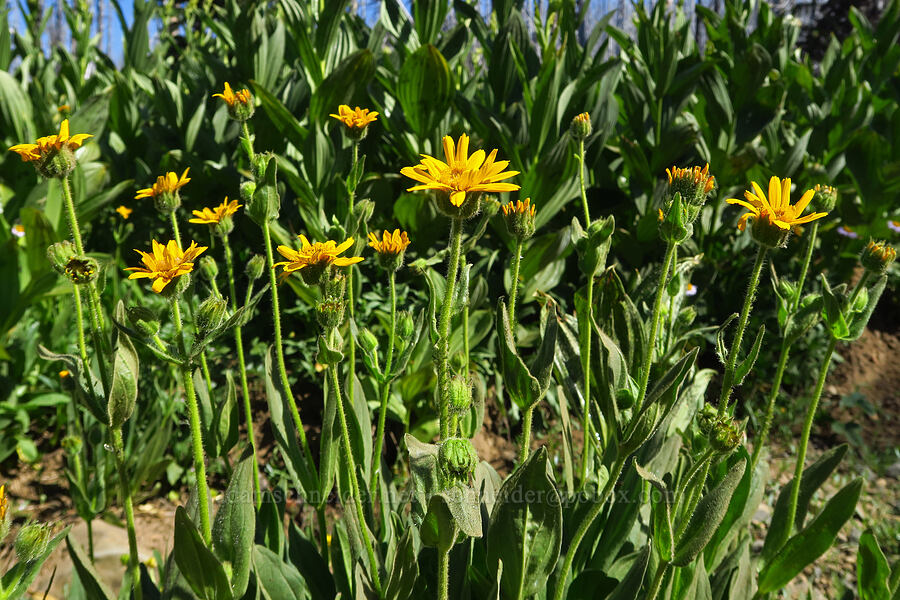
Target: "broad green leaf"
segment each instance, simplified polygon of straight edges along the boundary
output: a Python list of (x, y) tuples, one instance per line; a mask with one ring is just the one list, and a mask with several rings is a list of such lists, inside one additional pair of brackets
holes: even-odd
[[(133, 413), (138, 393), (139, 359), (131, 340), (129, 336), (123, 335), (117, 331), (113, 365), (113, 371), (107, 406), (108, 422), (109, 426), (114, 429), (120, 428)], [(124, 322), (125, 318), (124, 303), (120, 300), (116, 307), (115, 317), (118, 322)]]
[[(439, 50), (431, 44), (426, 44), (407, 57), (398, 75), (397, 96), (410, 127), (421, 138), (431, 137), (434, 128), (446, 114), (454, 94), (453, 77), (448, 64)], [(437, 2), (446, 6), (447, 2)]]
[(310, 598), (308, 589), (301, 575), (294, 566), (283, 561), (279, 556), (264, 546), (254, 545), (252, 554), (254, 570), (259, 591), (266, 600), (306, 600)]
[(618, 585), (617, 585), (607, 600), (630, 600), (635, 598), (636, 592), (641, 589), (645, 576), (650, 556), (650, 546), (645, 546), (640, 551), (637, 556), (631, 567)]
[[(501, 595), (505, 598), (521, 598), (530, 597), (546, 587), (547, 581), (555, 566), (560, 552), (562, 537), (562, 516), (561, 501), (552, 473), (546, 448), (542, 447), (531, 455), (504, 483), (499, 492), (497, 501), (492, 512), (488, 535), (487, 557), (489, 569), (501, 560), (504, 566), (501, 582)], [(535, 501), (523, 501), (531, 497)]]
[(112, 600), (116, 597), (99, 576), (92, 563), (79, 544), (67, 535), (66, 538), (66, 546), (74, 567), (78, 574), (78, 578), (85, 591), (87, 598), (98, 600)]
[(374, 54), (369, 49), (361, 49), (346, 57), (335, 70), (331, 72), (316, 90), (311, 99), (309, 114), (310, 123), (323, 123), (329, 113), (335, 113), (339, 105), (351, 103), (357, 92), (361, 92), (372, 78), (375, 72)]
[(781, 588), (808, 565), (830, 548), (843, 525), (853, 516), (862, 487), (862, 478), (855, 480), (836, 493), (809, 524), (797, 534), (788, 540), (782, 549), (761, 569), (758, 581), (759, 593), (764, 594)]
[(222, 565), (212, 552), (205, 545), (196, 527), (187, 514), (184, 507), (180, 506), (176, 509), (173, 553), (179, 569), (195, 593), (200, 597), (206, 600), (220, 600), (232, 597), (231, 588)]
[(889, 585), (891, 570), (887, 560), (878, 543), (876, 538), (871, 530), (867, 530), (860, 538), (857, 559), (857, 588), (860, 600), (891, 600), (891, 591)]
[(213, 547), (220, 558), (231, 564), (231, 588), (235, 598), (240, 598), (246, 591), (250, 575), (251, 557), (255, 535), (255, 504), (253, 482), (253, 463), (255, 457), (252, 451), (245, 451), (244, 455), (233, 471), (222, 505), (218, 509), (212, 528)]

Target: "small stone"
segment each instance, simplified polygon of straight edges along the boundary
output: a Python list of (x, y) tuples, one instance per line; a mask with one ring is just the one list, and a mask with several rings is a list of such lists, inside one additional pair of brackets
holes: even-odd
[(885, 476), (889, 478), (896, 479), (900, 479), (900, 461), (897, 461), (888, 467), (885, 471)]

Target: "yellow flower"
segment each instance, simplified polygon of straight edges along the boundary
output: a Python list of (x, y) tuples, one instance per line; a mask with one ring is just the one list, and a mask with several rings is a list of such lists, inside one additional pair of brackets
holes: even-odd
[(223, 99), (229, 107), (233, 107), (237, 104), (249, 105), (252, 100), (251, 92), (247, 89), (242, 89), (236, 92), (233, 91), (229, 83), (225, 81), (224, 86), (224, 92), (213, 94), (212, 97), (218, 97)]
[(529, 215), (534, 218), (536, 211), (536, 207), (530, 202), (530, 198), (526, 198), (524, 202), (521, 199), (514, 202), (511, 201), (501, 207), (505, 216), (516, 215)]
[(187, 176), (189, 169), (187, 167), (179, 178), (175, 172), (168, 172), (164, 175), (158, 177), (156, 183), (149, 188), (139, 189), (134, 199), (155, 198), (166, 193), (173, 193), (177, 191), (191, 180)]
[(698, 188), (696, 193), (708, 194), (712, 191), (715, 185), (715, 177), (709, 175), (709, 165), (708, 163), (701, 169), (698, 165), (691, 168), (679, 168), (675, 166), (666, 169), (669, 185), (672, 186), (680, 181), (691, 184)]
[(520, 174), (516, 171), (504, 171), (510, 161), (495, 161), (498, 150), (494, 149), (486, 158), (484, 150), (479, 149), (469, 157), (468, 153), (469, 135), (462, 134), (455, 146), (452, 138), (448, 136), (443, 137), (443, 147), (446, 163), (423, 153), (421, 163), (413, 167), (405, 167), (401, 170), (402, 174), (421, 183), (408, 189), (407, 191), (436, 190), (448, 193), (450, 202), (454, 207), (460, 207), (466, 201), (466, 195), (484, 192), (501, 192), (518, 190), (520, 186), (510, 183), (501, 183), (501, 181)]
[(18, 153), (24, 162), (37, 161), (56, 151), (61, 151), (64, 147), (73, 151), (79, 148), (87, 138), (94, 137), (90, 134), (78, 134), (70, 136), (69, 129), (69, 121), (67, 119), (62, 121), (58, 135), (51, 135), (38, 138), (34, 144), (20, 144), (10, 147), (9, 150)]
[(189, 219), (189, 222), (193, 223), (215, 225), (219, 223), (223, 218), (228, 217), (236, 213), (238, 208), (241, 206), (236, 199), (229, 202), (227, 196), (221, 204), (213, 208), (209, 208), (205, 207), (201, 210), (196, 210), (192, 211), (193, 215), (197, 218)]
[(532, 204), (530, 197), (523, 200), (512, 201), (502, 206), (503, 216), (508, 232), (519, 241), (522, 242), (530, 238), (534, 234), (535, 228), (535, 223), (536, 207)]
[(144, 267), (132, 267), (124, 269), (133, 272), (128, 279), (149, 278), (154, 280), (152, 286), (153, 291), (159, 293), (171, 282), (178, 277), (191, 272), (194, 265), (193, 261), (208, 248), (204, 246), (198, 246), (193, 240), (187, 251), (182, 251), (176, 241), (172, 240), (165, 245), (161, 244), (154, 239), (152, 243), (152, 252), (148, 253), (135, 249), (141, 256)]
[(332, 264), (339, 267), (352, 265), (362, 261), (363, 257), (342, 257), (338, 256), (353, 245), (355, 239), (349, 238), (339, 245), (332, 241), (310, 243), (302, 233), (299, 237), (301, 241), (301, 247), (298, 251), (284, 245), (277, 246), (277, 251), (288, 260), (276, 263), (274, 267), (282, 266), (283, 272), (287, 274), (301, 270), (306, 267), (324, 267)]
[(67, 370), (62, 370), (60, 371), (59, 372), (59, 378), (64, 379), (71, 376), (70, 372)]
[(0, 487), (0, 527), (2, 527), (2, 523), (5, 521), (9, 505), (8, 499), (5, 493), (5, 484)]
[(364, 129), (372, 122), (376, 121), (379, 113), (358, 107), (352, 109), (347, 105), (340, 105), (338, 110), (339, 114), (328, 115), (340, 121), (349, 129), (354, 129), (359, 130)]
[(123, 219), (127, 220), (130, 216), (134, 210), (122, 205), (120, 205), (115, 209), (118, 214), (120, 214)]
[(806, 191), (795, 205), (790, 204), (790, 190), (791, 182), (790, 177), (782, 180), (776, 176), (772, 176), (769, 183), (768, 196), (757, 183), (751, 182), (754, 191), (745, 191), (745, 200), (735, 199), (728, 199), (727, 203), (741, 205), (750, 211), (740, 218), (738, 226), (741, 231), (745, 229), (748, 218), (753, 217), (785, 231), (790, 231), (792, 227), (813, 221), (828, 215), (824, 212), (818, 212), (800, 216), (813, 197), (815, 192), (811, 189)]
[(398, 255), (404, 252), (410, 243), (407, 232), (396, 229), (392, 233), (387, 230), (383, 231), (382, 241), (373, 233), (368, 234), (369, 241), (368, 245), (373, 248), (380, 254)]
[(71, 109), (69, 105), (65, 104), (58, 106), (58, 112), (64, 114), (70, 112)]

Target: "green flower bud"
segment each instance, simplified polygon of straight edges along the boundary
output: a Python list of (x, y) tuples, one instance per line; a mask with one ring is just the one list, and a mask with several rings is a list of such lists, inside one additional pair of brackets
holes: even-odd
[(478, 464), (478, 456), (470, 440), (461, 438), (449, 438), (440, 444), (438, 459), (439, 467), (443, 477), (445, 488), (457, 484), (466, 485)]
[(240, 186), (240, 196), (243, 203), (246, 204), (250, 202), (256, 189), (256, 184), (252, 181), (243, 181)]
[(76, 254), (75, 247), (72, 242), (67, 240), (61, 242), (55, 243), (47, 248), (47, 258), (53, 268), (60, 274), (65, 274), (66, 267), (71, 259), (75, 258)]
[(409, 311), (400, 311), (397, 316), (397, 335), (402, 340), (410, 341), (414, 334), (414, 326), (415, 328), (413, 317)]
[(221, 296), (215, 295), (206, 299), (199, 307), (196, 317), (198, 329), (203, 333), (207, 333), (217, 328), (226, 320), (228, 313), (228, 304)]
[(158, 334), (160, 328), (160, 324), (158, 319), (154, 312), (144, 307), (138, 306), (134, 306), (126, 309), (126, 315), (129, 321), (136, 330), (146, 337), (152, 337)]
[(680, 192), (676, 192), (667, 206), (664, 212), (661, 208), (659, 211), (659, 233), (662, 240), (670, 243), (679, 244), (683, 242), (692, 235), (693, 229), (688, 208), (685, 206)]
[(897, 253), (895, 249), (883, 241), (878, 241), (870, 240), (860, 255), (860, 261), (863, 267), (868, 271), (877, 276), (884, 274), (888, 268), (896, 259)]
[(687, 329), (695, 321), (697, 314), (696, 309), (691, 305), (680, 310), (677, 316), (676, 323), (676, 329), (681, 330)]
[(256, 186), (250, 199), (245, 201), (247, 214), (260, 226), (277, 219), (280, 211), (280, 198), (277, 187), (277, 160), (274, 154), (269, 153), (256, 156)]
[(257, 254), (252, 256), (245, 266), (245, 274), (251, 282), (260, 278), (265, 270), (266, 265), (264, 257)]
[(743, 441), (744, 437), (744, 433), (743, 428), (740, 423), (726, 417), (715, 422), (709, 435), (710, 446), (716, 451), (722, 454), (728, 454), (735, 450)]
[(589, 113), (584, 112), (575, 116), (570, 123), (569, 132), (572, 137), (576, 140), (583, 140), (590, 136), (592, 132), (592, 125)]
[(81, 451), (83, 445), (83, 441), (81, 437), (73, 435), (68, 435), (61, 440), (61, 445), (68, 456), (77, 456)]
[(99, 270), (99, 266), (96, 260), (89, 257), (84, 256), (82, 257), (73, 257), (67, 264), (65, 268), (65, 274), (74, 284), (79, 285), (87, 284), (97, 279)]
[(325, 332), (342, 324), (344, 320), (345, 301), (337, 299), (330, 299), (317, 303), (316, 308), (316, 312), (318, 323)]
[(46, 550), (50, 540), (51, 534), (51, 526), (37, 523), (30, 523), (21, 528), (16, 538), (14, 545), (15, 553), (20, 563), (30, 563), (36, 560), (42, 556)]
[(696, 418), (698, 427), (703, 434), (709, 435), (718, 418), (718, 416), (716, 408), (709, 404), (705, 404), (698, 412)]
[(774, 216), (770, 213), (765, 213), (757, 217), (752, 217), (748, 220), (752, 219), (751, 230), (751, 237), (759, 244), (768, 248), (779, 248), (785, 246), (792, 230), (784, 229), (775, 223)]
[(530, 204), (530, 198), (526, 198), (523, 203), (520, 199), (514, 203), (510, 202), (502, 206), (503, 215), (507, 230), (510, 234), (519, 241), (523, 241), (532, 237), (535, 231), (535, 206)]
[(211, 256), (207, 255), (200, 258), (199, 263), (199, 268), (200, 272), (207, 281), (214, 283), (218, 275), (218, 267), (216, 261)]
[(58, 149), (53, 149), (44, 154), (35, 162), (35, 166), (40, 173), (47, 178), (62, 178), (68, 175), (75, 169), (77, 162), (73, 151), (68, 145), (64, 144)]
[(164, 191), (153, 196), (154, 201), (154, 205), (157, 211), (164, 215), (168, 216), (181, 206), (181, 201), (179, 192), (176, 190), (174, 191)]
[(835, 208), (837, 199), (837, 190), (831, 186), (816, 184), (814, 187), (814, 196), (810, 203), (810, 206), (813, 212), (830, 212)]
[(668, 179), (667, 204), (672, 202), (676, 194), (679, 194), (688, 207), (689, 221), (693, 222), (699, 215), (699, 208), (703, 206), (715, 185), (715, 177), (709, 174), (709, 167), (708, 163), (702, 168), (695, 166), (691, 168), (679, 168), (674, 166), (670, 169), (666, 169)]
[(367, 328), (363, 328), (359, 333), (358, 340), (360, 345), (367, 353), (372, 354), (378, 349), (378, 341), (375, 335)]
[(472, 386), (466, 377), (459, 375), (455, 375), (451, 377), (448, 388), (449, 402), (449, 410), (459, 413), (464, 413), (468, 411), (472, 402)]

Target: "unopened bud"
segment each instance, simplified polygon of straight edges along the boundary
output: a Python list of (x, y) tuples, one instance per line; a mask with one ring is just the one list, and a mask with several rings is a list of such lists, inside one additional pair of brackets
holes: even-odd
[(265, 269), (265, 260), (263, 256), (257, 254), (252, 256), (245, 266), (245, 275), (252, 281), (254, 281), (261, 277)]
[(709, 404), (704, 404), (702, 408), (698, 411), (696, 418), (698, 427), (703, 434), (707, 435), (711, 432), (718, 417), (716, 408)]
[(80, 453), (83, 445), (83, 441), (81, 437), (73, 435), (68, 435), (61, 440), (61, 445), (68, 456), (75, 456)]
[(49, 543), (51, 532), (51, 526), (37, 523), (30, 523), (21, 528), (16, 538), (14, 546), (15, 552), (19, 562), (25, 564), (33, 562), (42, 556), (47, 549)]
[(147, 337), (152, 337), (159, 333), (160, 324), (154, 312), (142, 306), (134, 306), (126, 309), (126, 314), (129, 321), (138, 332)]
[(450, 378), (448, 389), (449, 401), (450, 410), (459, 413), (464, 413), (468, 411), (471, 405), (472, 399), (472, 387), (470, 382), (466, 377), (459, 375), (455, 375)]
[(256, 189), (256, 184), (252, 181), (244, 181), (240, 186), (240, 196), (244, 204), (250, 202)]
[(583, 140), (590, 136), (592, 132), (592, 125), (589, 113), (585, 112), (579, 114), (574, 117), (570, 124), (569, 132), (572, 137), (577, 140)]
[(837, 190), (831, 186), (816, 184), (814, 187), (814, 195), (810, 203), (811, 209), (815, 212), (830, 212), (835, 208), (837, 199)]
[(884, 274), (888, 268), (896, 259), (897, 254), (894, 248), (882, 241), (878, 241), (870, 240), (867, 245), (863, 250), (860, 257), (860, 262), (865, 269), (877, 276)]
[(209, 332), (220, 326), (226, 320), (228, 309), (227, 303), (221, 296), (215, 295), (206, 299), (200, 306), (197, 312), (197, 327), (202, 332)]
[(318, 322), (321, 328), (325, 331), (335, 328), (342, 324), (344, 319), (345, 304), (343, 300), (332, 299), (319, 302), (316, 306), (316, 313)]
[(369, 354), (374, 353), (378, 347), (378, 341), (375, 335), (367, 328), (363, 328), (359, 333), (358, 340), (361, 347)]
[(519, 200), (515, 202), (510, 202), (502, 206), (503, 216), (508, 232), (519, 241), (527, 240), (533, 236), (535, 229), (535, 217), (536, 211), (535, 206), (531, 204), (530, 198), (527, 198), (523, 201)]
[(206, 280), (210, 282), (215, 282), (217, 276), (219, 271), (216, 261), (212, 257), (207, 255), (200, 258), (199, 263), (199, 270)]
[(448, 438), (440, 446), (438, 460), (441, 472), (444, 477), (444, 483), (446, 487), (458, 484), (465, 485), (478, 464), (478, 456), (470, 440), (462, 438)]
[(731, 453), (742, 443), (744, 436), (743, 428), (740, 423), (726, 417), (715, 422), (709, 435), (711, 447), (718, 452), (724, 454)]

